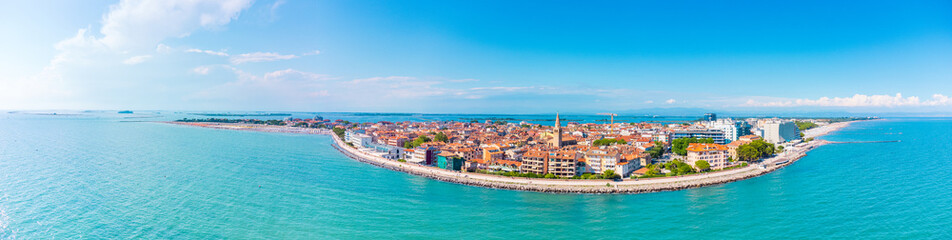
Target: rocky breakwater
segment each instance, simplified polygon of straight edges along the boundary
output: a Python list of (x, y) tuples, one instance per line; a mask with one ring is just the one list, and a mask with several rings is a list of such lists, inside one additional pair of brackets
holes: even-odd
[[(574, 193), (607, 194), (617, 193), (630, 194), (680, 190), (722, 184), (756, 177), (789, 165), (804, 156), (810, 150), (830, 142), (822, 140), (817, 140), (789, 149), (785, 152), (756, 164), (742, 168), (690, 175), (644, 179), (627, 179), (615, 181), (607, 180), (553, 179), (521, 178), (475, 173), (460, 172), (390, 160), (361, 151), (346, 144), (336, 135), (327, 130), (303, 130), (285, 127), (266, 126), (251, 124), (181, 124), (186, 125), (221, 129), (330, 135), (333, 140), (333, 146), (342, 153), (355, 160), (388, 169), (407, 173), (441, 181), (488, 188), (555, 193)], [(848, 125), (849, 121), (827, 125), (804, 133), (810, 138), (824, 135)]]

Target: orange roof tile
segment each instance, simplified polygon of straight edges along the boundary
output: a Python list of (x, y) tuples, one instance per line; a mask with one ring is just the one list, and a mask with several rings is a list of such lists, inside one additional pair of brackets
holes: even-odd
[(722, 145), (718, 144), (708, 143), (690, 143), (686, 150), (689, 151), (693, 152), (714, 151), (724, 151), (728, 150), (727, 146)]

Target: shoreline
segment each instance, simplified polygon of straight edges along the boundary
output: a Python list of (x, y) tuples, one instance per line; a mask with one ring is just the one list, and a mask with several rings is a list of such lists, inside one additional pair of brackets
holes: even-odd
[[(803, 157), (811, 150), (832, 142), (817, 139), (798, 147), (791, 147), (782, 153), (746, 167), (699, 174), (641, 179), (603, 180), (525, 178), (466, 172), (460, 172), (390, 160), (364, 153), (347, 145), (336, 135), (326, 129), (317, 129), (249, 124), (176, 122), (165, 122), (171, 124), (230, 130), (329, 135), (333, 141), (332, 146), (340, 152), (351, 159), (379, 167), (446, 182), (488, 188), (553, 193), (596, 194), (632, 194), (681, 190), (716, 185), (743, 180), (763, 175), (792, 164)], [(803, 131), (805, 138), (820, 137), (848, 126), (855, 121), (834, 123)]]

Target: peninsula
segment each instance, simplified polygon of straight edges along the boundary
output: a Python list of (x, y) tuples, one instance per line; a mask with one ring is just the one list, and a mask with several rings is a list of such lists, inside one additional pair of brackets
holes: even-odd
[(237, 119), (184, 119), (170, 123), (221, 129), (331, 135), (335, 148), (352, 159), (385, 168), (443, 181), (490, 188), (557, 193), (642, 193), (685, 189), (725, 183), (759, 176), (791, 164), (806, 155), (809, 150), (831, 142), (813, 139), (844, 127), (859, 119), (781, 119), (777, 118), (717, 119), (716, 114), (707, 114), (700, 120), (681, 123), (588, 123), (568, 122), (564, 124), (557, 114), (552, 127), (524, 122), (514, 123), (501, 120), (469, 121), (398, 122), (354, 123), (342, 120), (326, 120), (322, 118), (273, 120)]

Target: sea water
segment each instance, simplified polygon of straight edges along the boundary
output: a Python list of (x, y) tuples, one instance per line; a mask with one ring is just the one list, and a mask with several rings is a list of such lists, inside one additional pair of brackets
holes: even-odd
[(148, 239), (290, 238), (307, 239), (483, 239), (487, 238), (544, 239), (952, 239), (952, 128), (952, 119), (907, 118), (860, 122), (822, 138), (833, 141), (902, 141), (891, 143), (851, 143), (824, 145), (789, 167), (753, 179), (690, 190), (630, 195), (553, 194), (489, 189), (442, 182), (383, 169), (349, 159), (332, 148), (327, 136), (220, 130), (138, 121), (113, 114), (39, 115), (0, 113), (0, 238), (27, 239), (71, 238)]

